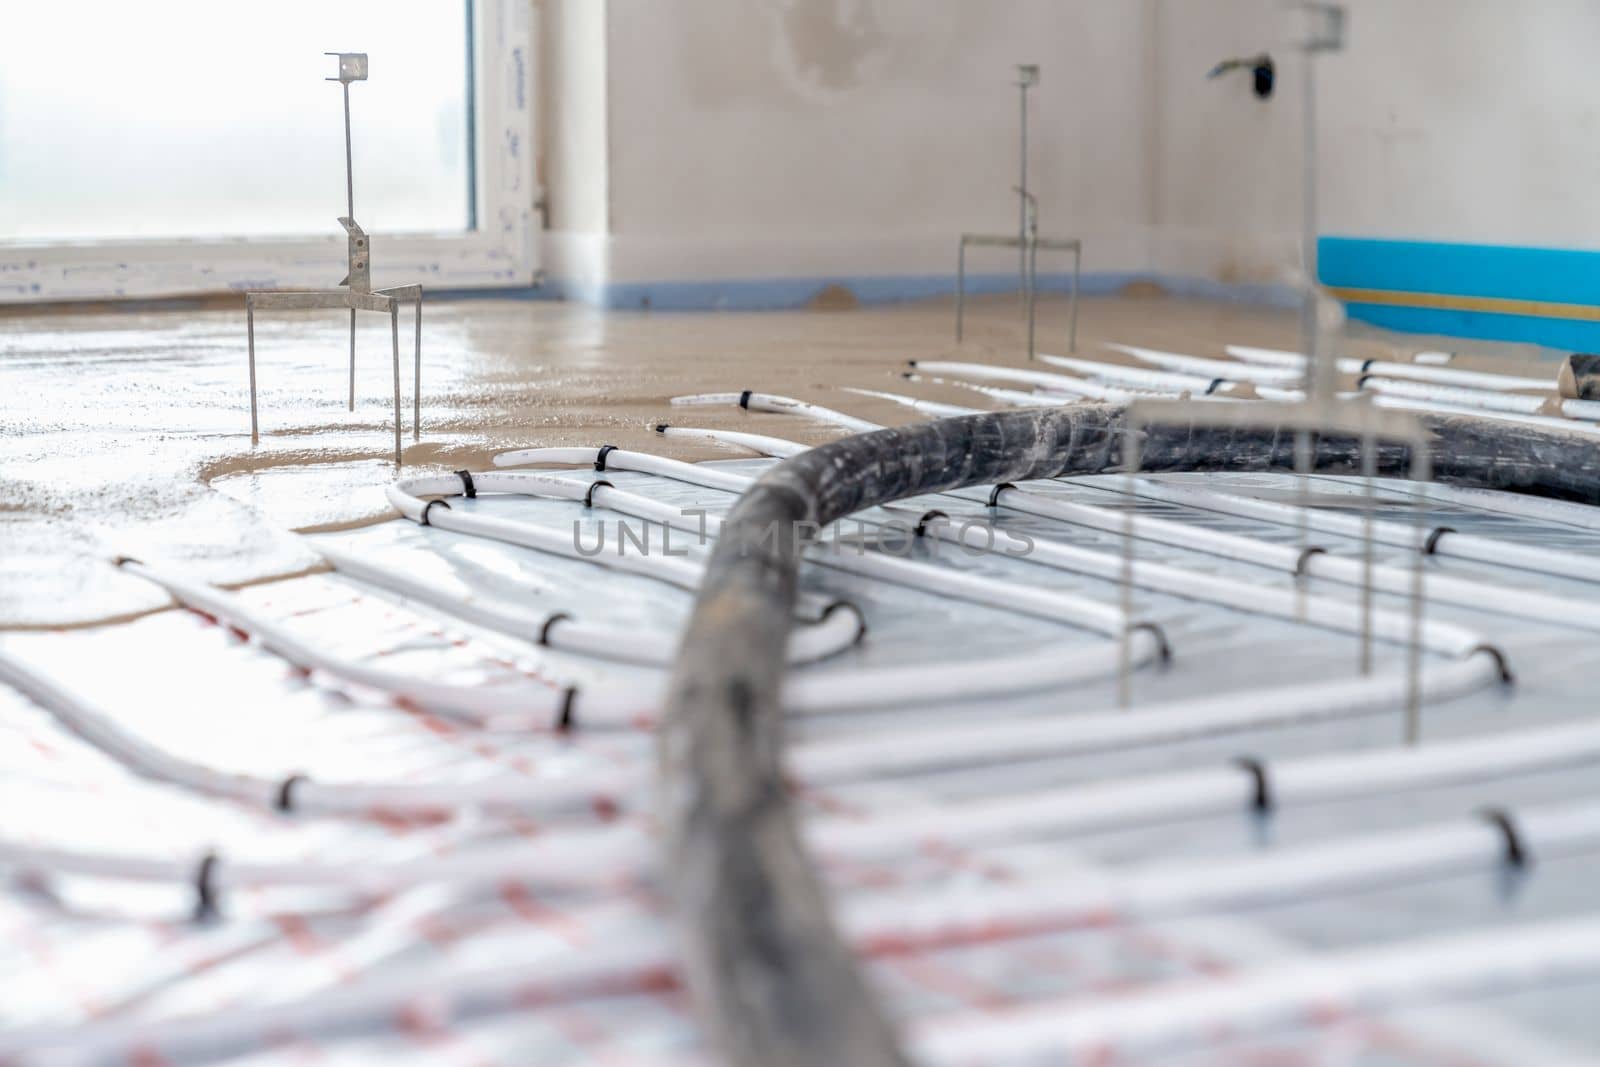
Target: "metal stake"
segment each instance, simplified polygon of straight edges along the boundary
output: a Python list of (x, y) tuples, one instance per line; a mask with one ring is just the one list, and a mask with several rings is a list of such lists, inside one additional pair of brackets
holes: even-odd
[[(1413, 745), (1418, 744), (1421, 738), (1421, 641), (1425, 596), (1424, 561), (1426, 498), (1420, 498), (1413, 503), (1413, 528), (1414, 534), (1413, 573), (1409, 602), (1410, 620), (1407, 651), (1406, 743)], [(1426, 449), (1413, 448), (1410, 476), (1413, 481), (1425, 483), (1431, 480), (1431, 464)]]
[(402, 444), (402, 419), (400, 365), (398, 330), (398, 302), (390, 302), (389, 311), (391, 318), (393, 361), (394, 427), (395, 461), (397, 468), (401, 466)]
[(1028, 90), (1039, 82), (1039, 69), (1037, 65), (1024, 64), (1017, 67), (1017, 83), (1020, 95), (1019, 180), (1017, 189), (1019, 194), (1019, 283), (1025, 290), (1031, 285), (1026, 244), (1029, 212), (1027, 185), (1028, 155)]
[(1370, 675), (1373, 670), (1373, 629), (1374, 593), (1373, 582), (1375, 561), (1374, 540), (1375, 481), (1376, 462), (1375, 440), (1370, 432), (1361, 437), (1361, 471), (1363, 487), (1362, 581), (1360, 602), (1361, 626), (1360, 670), (1363, 675)]
[(958, 269), (956, 303), (956, 339), (959, 344), (963, 338), (964, 304), (965, 252), (967, 242), (964, 235), (958, 246)]
[(413, 433), (414, 441), (420, 441), (420, 408), (421, 374), (422, 365), (421, 358), (422, 292), (419, 285), (415, 302), (415, 343), (413, 397), (414, 404), (413, 419)]
[(1142, 444), (1138, 431), (1139, 421), (1131, 405), (1124, 413), (1124, 482), (1126, 495), (1122, 536), (1120, 585), (1121, 635), (1119, 651), (1118, 690), (1118, 707), (1129, 709), (1132, 703), (1132, 650), (1131, 645), (1134, 608), (1135, 552), (1134, 504), (1137, 486), (1136, 475), (1142, 464)]
[(356, 322), (356, 310), (351, 308), (349, 318), (349, 371), (348, 410), (354, 412), (356, 363), (355, 356)]
[[(353, 162), (351, 117), (349, 88), (351, 81), (343, 79), (344, 72), (341, 65), (341, 85), (342, 89), (346, 158), (347, 196), (347, 217), (354, 219), (355, 215), (353, 208)], [(349, 354), (349, 382), (348, 411), (354, 412), (356, 360), (356, 309), (350, 309)]]
[(258, 412), (255, 349), (253, 320), (254, 296), (247, 294), (246, 308), (247, 312), (247, 336), (250, 394), (251, 424), (251, 434), (252, 446), (259, 445)]

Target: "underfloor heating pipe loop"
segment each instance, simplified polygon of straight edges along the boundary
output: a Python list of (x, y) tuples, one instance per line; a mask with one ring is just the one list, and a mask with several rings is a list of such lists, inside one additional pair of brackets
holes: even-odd
[[(670, 884), (683, 936), (686, 975), (709, 1034), (730, 1060), (751, 1065), (844, 1062), (861, 1065), (902, 1064), (906, 1059), (840, 937), (783, 791), (781, 697), (784, 648), (803, 542), (792, 535), (750, 552), (754, 532), (768, 526), (827, 525), (850, 513), (910, 496), (1007, 481), (1105, 472), (1121, 461), (1123, 412), (1104, 405), (1087, 405), (970, 416), (858, 435), (799, 454), (772, 467), (738, 500), (713, 551), (668, 696), (661, 743), (662, 811)], [(1600, 467), (1591, 448), (1562, 435), (1506, 428), (1481, 420), (1446, 417), (1425, 420), (1433, 442), (1432, 468), (1439, 479), (1600, 503)], [(1190, 470), (1293, 470), (1293, 433), (1158, 423), (1141, 429), (1144, 469), (1154, 472)], [(1311, 470), (1361, 473), (1362, 442), (1342, 435), (1316, 435), (1311, 442)], [(1398, 473), (1410, 463), (1409, 448), (1384, 442), (1375, 448), (1375, 473)], [(1477, 670), (1483, 654), (1472, 653), (1459, 665)]]

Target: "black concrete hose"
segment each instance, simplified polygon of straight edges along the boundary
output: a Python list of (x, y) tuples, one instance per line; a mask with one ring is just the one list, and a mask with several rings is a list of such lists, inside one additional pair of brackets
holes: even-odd
[[(824, 891), (801, 843), (783, 779), (780, 683), (803, 543), (816, 530), (853, 512), (910, 496), (998, 482), (1105, 472), (1122, 461), (1123, 410), (1104, 404), (969, 415), (861, 434), (795, 455), (766, 472), (732, 509), (708, 565), (670, 687), (661, 734), (662, 812), (669, 875), (679, 921), (686, 974), (712, 1039), (730, 1062), (767, 1067), (849, 1063), (855, 1067), (907, 1062), (830, 917)], [(1461, 417), (1428, 418), (1434, 477), (1440, 481), (1600, 503), (1600, 447), (1582, 437)], [(1293, 470), (1294, 431), (1161, 425), (1144, 430), (1143, 467), (1147, 472)], [(1324, 472), (1359, 474), (1362, 445), (1354, 436), (1314, 436), (1313, 467)], [(1409, 465), (1409, 447), (1376, 443), (1377, 474), (1403, 474)]]

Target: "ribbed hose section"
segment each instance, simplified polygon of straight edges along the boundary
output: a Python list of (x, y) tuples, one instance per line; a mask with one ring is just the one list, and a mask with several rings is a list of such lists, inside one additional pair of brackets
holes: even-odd
[[(987, 483), (1105, 472), (1121, 462), (1123, 410), (1107, 404), (978, 414), (858, 435), (801, 453), (770, 469), (742, 496), (726, 520), (706, 571), (669, 691), (661, 734), (662, 811), (667, 859), (687, 978), (710, 1036), (728, 1061), (748, 1067), (809, 1067), (821, 1063), (871, 1067), (908, 1062), (832, 922), (822, 886), (801, 843), (782, 775), (780, 683), (803, 543), (820, 528), (856, 511), (911, 496)], [(1600, 501), (1600, 450), (1591, 439), (1450, 416), (1426, 421), (1435, 438), (1431, 465), (1438, 480), (1593, 502)], [(1294, 431), (1163, 425), (1145, 429), (1142, 451), (1145, 471), (1257, 471), (1294, 469)], [(1313, 464), (1317, 471), (1354, 474), (1360, 470), (1360, 443), (1353, 437), (1314, 437)], [(1377, 473), (1403, 475), (1410, 459), (1406, 446), (1377, 444)]]

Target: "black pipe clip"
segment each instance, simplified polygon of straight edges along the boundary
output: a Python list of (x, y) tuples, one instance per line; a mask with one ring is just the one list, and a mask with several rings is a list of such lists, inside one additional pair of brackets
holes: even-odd
[(594, 464), (594, 470), (598, 472), (604, 472), (606, 469), (606, 457), (611, 452), (617, 450), (617, 445), (606, 444), (598, 450)]
[(1508, 810), (1501, 808), (1489, 808), (1479, 811), (1480, 817), (1497, 827), (1502, 835), (1504, 843), (1503, 861), (1508, 867), (1523, 870), (1532, 865), (1532, 854), (1526, 847), (1514, 818)]
[(442, 498), (429, 501), (423, 507), (420, 519), (420, 524), (424, 526), (430, 526), (431, 524), (429, 512), (436, 506), (441, 506), (448, 510), (452, 510), (451, 505)]
[(864, 637), (867, 631), (867, 624), (864, 613), (856, 603), (842, 598), (831, 602), (823, 608), (816, 621), (820, 623), (832, 615), (835, 611), (846, 610), (854, 614), (857, 620), (857, 634), (854, 643), (859, 643)]
[(1501, 682), (1508, 685), (1514, 684), (1515, 680), (1514, 674), (1510, 667), (1508, 658), (1500, 648), (1487, 643), (1483, 643), (1475, 646), (1466, 653), (1468, 657), (1481, 651), (1491, 656), (1497, 666)]
[(205, 922), (215, 919), (219, 914), (215, 884), (214, 885), (215, 871), (219, 858), (215, 852), (207, 852), (200, 860), (194, 875), (195, 905), (193, 916), (196, 922)]
[(1173, 657), (1171, 645), (1163, 627), (1153, 621), (1141, 621), (1131, 625), (1126, 629), (1126, 634), (1130, 639), (1133, 634), (1139, 631), (1147, 631), (1151, 633), (1157, 642), (1158, 658), (1162, 664), (1169, 664)]
[(475, 498), (477, 494), (476, 488), (470, 471), (464, 469), (453, 472), (463, 482), (464, 494), (467, 498)]
[(296, 786), (309, 780), (305, 774), (295, 773), (288, 776), (283, 780), (278, 789), (275, 802), (275, 809), (286, 814), (293, 811), (294, 806), (293, 793)]
[(592, 497), (595, 490), (601, 487), (606, 487), (615, 488), (613, 484), (606, 480), (601, 479), (593, 482), (587, 490), (583, 499), (584, 507), (589, 508), (593, 507)]
[(569, 686), (563, 692), (561, 705), (557, 717), (555, 727), (558, 732), (565, 733), (571, 732), (576, 726), (575, 699), (578, 691), (576, 687)]
[(1241, 756), (1233, 760), (1234, 765), (1250, 774), (1253, 778), (1254, 788), (1251, 806), (1254, 811), (1260, 814), (1271, 814), (1275, 808), (1275, 801), (1271, 788), (1270, 777), (1266, 766), (1261, 760), (1251, 756)]
[(1309, 561), (1312, 557), (1318, 554), (1326, 554), (1326, 550), (1318, 546), (1307, 546), (1299, 555), (1293, 573), (1296, 578), (1307, 577)]
[(554, 625), (558, 622), (571, 620), (572, 616), (564, 611), (557, 611), (548, 616), (544, 621), (540, 628), (536, 643), (542, 647), (548, 647), (549, 643), (550, 633)]

